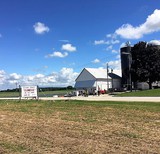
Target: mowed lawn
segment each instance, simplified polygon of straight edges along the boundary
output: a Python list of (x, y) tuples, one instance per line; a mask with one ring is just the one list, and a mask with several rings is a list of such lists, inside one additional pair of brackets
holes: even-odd
[(118, 154), (125, 153), (141, 153), (156, 154), (160, 153), (160, 103), (149, 103), (127, 102), (101, 102), (73, 101), (69, 100), (61, 101), (46, 101), (26, 100), (20, 101), (0, 100), (0, 154), (16, 154), (20, 153), (31, 154), (39, 154), (54, 153), (58, 154), (62, 153), (66, 154), (85, 153), (90, 154), (95, 153), (99, 154), (103, 153), (114, 153)]
[(131, 92), (127, 92), (115, 95), (117, 96), (124, 97), (160, 97), (160, 89), (150, 89), (152, 90), (148, 90), (134, 91), (134, 90)]

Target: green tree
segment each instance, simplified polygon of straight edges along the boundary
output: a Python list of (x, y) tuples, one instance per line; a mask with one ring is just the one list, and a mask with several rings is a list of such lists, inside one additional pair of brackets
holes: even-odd
[(135, 44), (133, 48), (132, 49), (132, 53), (131, 51), (132, 57), (132, 68), (131, 66), (132, 80), (134, 82), (148, 82), (150, 90), (152, 87), (152, 83), (160, 80), (160, 48), (157, 46), (151, 44), (147, 44), (147, 42), (140, 42), (136, 44)]

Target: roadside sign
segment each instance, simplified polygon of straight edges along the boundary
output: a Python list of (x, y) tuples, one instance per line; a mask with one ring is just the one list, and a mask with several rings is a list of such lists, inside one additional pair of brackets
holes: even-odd
[(22, 86), (21, 89), (21, 97), (24, 98), (38, 98), (38, 87), (36, 86)]

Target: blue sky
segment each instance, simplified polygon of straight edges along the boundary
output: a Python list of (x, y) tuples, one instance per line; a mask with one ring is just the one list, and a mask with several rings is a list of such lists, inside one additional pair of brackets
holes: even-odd
[(130, 41), (132, 45), (140, 41), (145, 41), (160, 44), (160, 15), (159, 0), (135, 0), (133, 1), (125, 0), (57, 0), (0, 0), (0, 85), (0, 89), (15, 88), (15, 84), (26, 85), (53, 86), (63, 86), (74, 85), (74, 80), (84, 67), (105, 68), (108, 62), (109, 67), (114, 69), (114, 72), (120, 74), (120, 58), (119, 53), (120, 47), (124, 46), (125, 42)]

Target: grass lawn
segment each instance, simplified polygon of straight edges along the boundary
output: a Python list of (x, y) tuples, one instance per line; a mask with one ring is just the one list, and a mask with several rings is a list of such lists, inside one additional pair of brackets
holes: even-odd
[[(52, 97), (54, 95), (63, 95), (68, 93), (72, 91), (70, 90), (58, 90), (54, 91), (42, 91), (38, 92), (39, 97)], [(0, 92), (0, 96), (1, 98), (4, 97), (19, 97), (19, 92)]]
[(75, 101), (70, 100), (62, 101), (38, 101), (34, 100), (12, 101), (11, 100), (5, 101), (0, 100), (0, 153), (10, 154), (10, 153), (14, 154), (21, 153), (28, 154), (63, 153), (68, 154), (83, 153), (114, 153), (118, 154), (125, 153), (152, 153), (156, 154), (160, 153), (160, 103), (119, 102), (97, 102)]
[(128, 97), (160, 97), (160, 89), (154, 89), (150, 90), (146, 90), (140, 91), (135, 91), (123, 93), (117, 95), (115, 96)]

